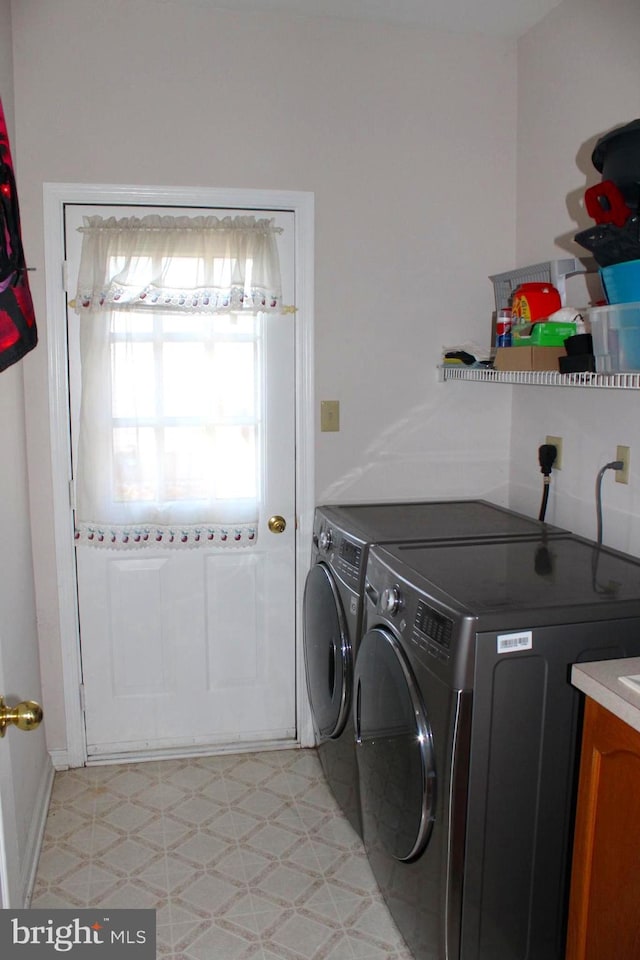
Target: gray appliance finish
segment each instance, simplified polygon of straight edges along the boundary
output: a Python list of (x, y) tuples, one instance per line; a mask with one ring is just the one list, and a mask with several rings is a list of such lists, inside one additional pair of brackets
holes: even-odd
[(306, 680), (320, 758), (326, 778), (339, 804), (355, 829), (361, 834), (360, 808), (352, 715), (353, 667), (362, 625), (364, 577), (369, 548), (372, 543), (424, 540), (443, 541), (462, 538), (521, 537), (543, 534), (551, 539), (567, 532), (482, 500), (450, 500), (319, 506), (315, 511), (311, 565), (305, 585), (304, 602), (304, 641)]
[(402, 934), (417, 960), (562, 960), (564, 955), (571, 852), (583, 697), (569, 684), (572, 663), (640, 655), (640, 561), (574, 536), (548, 540), (399, 545), (371, 548), (367, 570), (365, 623), (355, 671), (355, 733), (365, 847), (378, 885)]

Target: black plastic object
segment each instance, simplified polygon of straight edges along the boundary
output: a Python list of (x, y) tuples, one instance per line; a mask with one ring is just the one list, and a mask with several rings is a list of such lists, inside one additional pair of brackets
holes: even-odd
[(603, 267), (626, 261), (640, 259), (640, 218), (632, 215), (622, 227), (617, 227), (612, 223), (606, 223), (596, 224), (576, 234), (574, 240), (591, 252), (599, 266)]
[(472, 355), (465, 351), (461, 350), (457, 351), (449, 351), (445, 353), (445, 359), (450, 360), (458, 360), (467, 365), (471, 365), (476, 362), (476, 358)]
[(561, 356), (558, 361), (559, 367), (559, 372), (563, 374), (583, 372), (596, 372), (595, 356), (589, 354), (577, 354), (575, 355)]
[(551, 474), (553, 465), (557, 458), (557, 447), (552, 444), (544, 444), (539, 447), (538, 455), (541, 471), (545, 477)]
[(624, 198), (634, 212), (638, 211), (640, 200), (640, 118), (614, 129), (599, 139), (592, 153), (592, 161), (595, 168), (602, 173), (603, 180), (613, 181), (619, 188)]
[(566, 351), (569, 356), (573, 356), (589, 354), (593, 354), (593, 348), (592, 335), (587, 333), (580, 333), (567, 338), (564, 342), (564, 346)]
[(593, 354), (593, 342), (591, 333), (580, 333), (566, 339), (563, 344), (568, 355), (558, 359), (559, 372), (563, 374), (585, 372), (596, 372), (595, 358)]

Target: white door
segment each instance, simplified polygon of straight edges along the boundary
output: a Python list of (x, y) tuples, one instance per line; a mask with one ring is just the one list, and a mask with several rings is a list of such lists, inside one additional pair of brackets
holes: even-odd
[[(295, 433), (294, 412), (295, 312), (268, 315), (260, 321), (260, 424), (262, 453), (260, 517), (255, 544), (231, 549), (226, 546), (173, 549), (154, 546), (119, 550), (83, 544), (75, 546), (87, 752), (90, 759), (136, 755), (173, 754), (195, 749), (294, 741), (296, 737), (295, 576)], [(81, 240), (77, 230), (84, 215), (128, 216), (158, 212), (150, 208), (106, 208), (69, 205), (64, 208), (69, 290), (75, 290)], [(258, 211), (255, 215), (273, 217), (283, 230), (278, 239), (283, 285), (283, 303), (294, 303), (294, 213)], [(76, 313), (69, 311), (69, 330), (72, 445), (74, 452), (80, 377)], [(172, 210), (162, 212), (227, 216), (236, 210)], [(281, 533), (269, 528), (270, 517), (282, 516), (287, 526)]]
[[(0, 521), (3, 533), (0, 539), (0, 693), (11, 706), (23, 699), (40, 699), (40, 681), (30, 541), (24, 437), (24, 413), (21, 371), (17, 365), (0, 373), (0, 442), (3, 452), (3, 467), (0, 473)], [(9, 726), (0, 742), (0, 907), (24, 907), (33, 882), (53, 771), (46, 748), (43, 726), (27, 733)]]
[[(40, 838), (40, 830), (46, 816), (51, 770), (42, 730), (25, 732), (9, 726), (0, 742), (0, 907), (25, 907), (34, 881)], [(26, 656), (24, 665), (19, 665), (17, 673), (23, 677), (18, 686), (9, 679), (13, 671), (4, 667), (3, 656), (10, 662), (20, 650), (19, 636), (15, 634), (12, 642), (9, 635), (0, 638), (0, 689), (6, 691), (7, 701), (13, 705), (21, 698), (39, 697), (39, 678), (36, 659), (34, 668), (33, 656)], [(11, 598), (5, 595), (4, 587), (0, 587), (0, 603), (11, 604)]]

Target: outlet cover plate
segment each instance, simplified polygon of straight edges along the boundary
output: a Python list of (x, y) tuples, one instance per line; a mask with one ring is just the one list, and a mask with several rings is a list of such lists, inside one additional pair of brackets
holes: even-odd
[(561, 437), (553, 436), (546, 436), (545, 443), (556, 447), (556, 459), (553, 465), (553, 470), (560, 470), (562, 467), (562, 444), (563, 442)]
[(615, 481), (619, 483), (628, 484), (629, 480), (630, 452), (630, 447), (621, 445), (618, 445), (616, 449), (616, 460), (624, 462), (623, 470), (615, 470)]

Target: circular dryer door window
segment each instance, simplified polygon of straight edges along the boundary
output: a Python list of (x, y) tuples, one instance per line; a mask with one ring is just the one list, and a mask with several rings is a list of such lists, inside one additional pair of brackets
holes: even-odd
[(310, 570), (306, 580), (304, 598), (304, 645), (307, 688), (315, 725), (320, 736), (325, 739), (338, 737), (344, 728), (351, 704), (350, 692), (352, 673), (351, 648), (343, 608), (333, 576), (325, 564), (317, 563)]
[(355, 716), (358, 767), (363, 811), (365, 841), (374, 846), (380, 845), (398, 861), (412, 861), (420, 855), (428, 842), (435, 815), (435, 769), (431, 730), (412, 670), (395, 637), (384, 628), (374, 628), (363, 637), (358, 653), (355, 678), (356, 699)]

